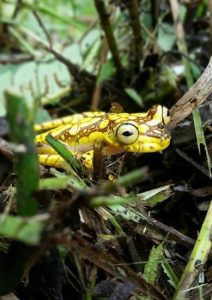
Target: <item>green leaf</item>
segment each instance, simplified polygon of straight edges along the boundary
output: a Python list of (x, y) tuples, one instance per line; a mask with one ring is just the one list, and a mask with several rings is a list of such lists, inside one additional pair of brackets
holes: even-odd
[(86, 168), (82, 166), (74, 156), (66, 147), (66, 146), (49, 134), (48, 136), (47, 134), (46, 140), (53, 149), (69, 164), (71, 168), (70, 167), (71, 174), (75, 179), (73, 180), (78, 182), (78, 187), (79, 185), (81, 190), (82, 189), (86, 187), (86, 185), (84, 182), (77, 174), (72, 168), (73, 168), (80, 171), (84, 174), (86, 174), (88, 173)]
[[(154, 245), (153, 248), (151, 250), (148, 260), (148, 261), (145, 265), (143, 276), (145, 280), (149, 283), (154, 284), (156, 284), (156, 280), (160, 277), (159, 274), (159, 268), (163, 254), (163, 245), (162, 243), (157, 247), (155, 249)], [(151, 300), (151, 297), (147, 296), (142, 296), (138, 298), (141, 300)]]
[(123, 197), (121, 196), (112, 195), (108, 196), (100, 196), (94, 197), (88, 201), (88, 203), (91, 207), (108, 206), (112, 207), (118, 205), (123, 205), (131, 203), (135, 198), (134, 196), (129, 196)]
[(194, 78), (197, 79), (199, 78), (201, 74), (201, 70), (199, 66), (197, 64), (191, 63), (190, 64), (190, 65), (192, 72)]
[[(137, 212), (139, 211), (134, 210), (129, 206), (125, 206), (118, 204), (114, 204), (108, 207), (115, 213), (116, 218), (117, 216), (121, 217), (121, 219), (129, 221), (134, 221), (132, 222), (138, 223), (142, 220), (146, 218), (140, 214), (142, 213)], [(135, 196), (132, 200), (136, 201), (137, 199)]]
[(0, 235), (8, 238), (23, 242), (30, 245), (37, 245), (39, 242), (41, 237), (42, 231), (44, 227), (44, 223), (33, 218), (23, 218), (21, 217), (2, 214), (0, 214)]
[(171, 196), (173, 192), (171, 188), (171, 185), (168, 185), (164, 186), (154, 189), (138, 194), (137, 195), (140, 199), (144, 201), (144, 205), (147, 206), (153, 207), (159, 203), (163, 202)]
[(52, 120), (51, 119), (51, 118), (47, 110), (40, 107), (36, 110), (35, 120), (35, 124), (40, 124), (44, 122)]
[(64, 175), (60, 175), (58, 171), (57, 175), (56, 173), (54, 174), (58, 177), (40, 179), (39, 184), (39, 190), (47, 190), (64, 189), (70, 187), (74, 189), (74, 191), (79, 190), (79, 191), (83, 189), (85, 186), (85, 184), (81, 184), (83, 183), (77, 179), (79, 178), (77, 178), (71, 174), (69, 174), (69, 176)]
[(35, 193), (38, 187), (39, 171), (38, 161), (34, 143), (34, 135), (32, 117), (32, 111), (28, 107), (25, 98), (13, 91), (6, 91), (5, 93), (7, 112), (7, 118), (9, 125), (9, 129), (12, 142), (17, 145), (16, 149), (15, 158), (15, 166), (17, 186), (17, 194), (16, 196), (18, 209), (18, 213), (23, 216), (27, 216), (35, 214), (37, 210), (38, 205), (35, 199)]
[(105, 64), (103, 64), (101, 68), (100, 73), (97, 80), (97, 85), (98, 85), (102, 82), (111, 78), (112, 78), (112, 77), (115, 73), (115, 69), (114, 64), (112, 60), (108, 60)]
[(77, 160), (71, 152), (67, 149), (65, 145), (60, 142), (60, 141), (56, 139), (50, 134), (48, 134), (46, 138), (47, 143), (65, 160), (69, 163), (71, 167), (75, 168), (77, 170), (82, 170), (82, 166)]
[(143, 168), (136, 169), (124, 175), (123, 175), (117, 179), (116, 178), (115, 184), (117, 184), (125, 187), (134, 185), (141, 182), (145, 181), (148, 176), (148, 168), (146, 167), (141, 167)]
[(163, 245), (162, 243), (157, 247), (155, 249), (154, 245), (153, 248), (151, 250), (148, 260), (148, 261), (145, 265), (144, 271), (143, 275), (147, 282), (153, 284), (155, 283), (157, 278), (159, 278), (158, 270), (163, 254)]
[[(44, 62), (40, 63), (32, 62), (23, 63), (18, 65), (14, 65), (0, 66), (0, 116), (4, 116), (6, 112), (5, 107), (4, 90), (10, 88), (14, 88), (22, 94), (23, 94), (27, 101), (28, 106), (33, 106), (36, 98), (41, 98), (40, 102), (44, 105), (49, 104), (55, 104), (63, 97), (70, 94), (70, 77), (68, 72), (65, 66), (54, 59), (50, 62)], [(58, 81), (61, 85), (59, 87)], [(57, 75), (57, 81), (55, 76)], [(66, 53), (69, 52), (70, 48)]]
[(211, 201), (206, 215), (200, 231), (197, 238), (189, 259), (180, 280), (174, 295), (173, 300), (183, 299), (187, 299), (186, 291), (190, 290), (195, 284), (198, 277), (199, 272), (204, 269), (204, 265), (206, 262), (210, 253), (212, 245), (211, 235), (212, 221), (212, 201)]
[(167, 276), (169, 280), (168, 280), (171, 285), (176, 289), (177, 286), (179, 282), (179, 280), (176, 275), (171, 266), (165, 257), (163, 257), (162, 264), (163, 270), (164, 272)]
[(39, 184), (39, 190), (48, 190), (62, 189), (66, 188), (70, 180), (69, 176), (63, 176), (56, 178), (58, 177), (40, 179)]
[(197, 109), (193, 110), (192, 115), (193, 115), (193, 119), (194, 123), (195, 131), (197, 142), (199, 152), (199, 154), (201, 149), (200, 147), (201, 143), (204, 147), (207, 159), (208, 168), (210, 176), (211, 178), (211, 171), (212, 165), (211, 160), (206, 143), (203, 129), (200, 114), (198, 107)]
[(173, 26), (171, 26), (167, 23), (162, 23), (160, 27), (159, 26), (158, 35), (158, 39), (157, 37), (159, 47), (164, 51), (170, 51), (172, 48), (176, 40), (176, 36), (175, 31)]
[(133, 99), (136, 104), (138, 104), (142, 109), (144, 106), (143, 100), (142, 98), (135, 90), (130, 88), (126, 88), (125, 91), (128, 95), (129, 96)]

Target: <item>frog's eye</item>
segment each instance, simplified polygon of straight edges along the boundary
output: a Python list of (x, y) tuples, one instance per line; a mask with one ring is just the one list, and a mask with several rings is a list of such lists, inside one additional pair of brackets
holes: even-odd
[(139, 134), (138, 128), (133, 124), (129, 123), (122, 123), (116, 130), (116, 136), (118, 141), (123, 144), (127, 144), (126, 145), (134, 143), (138, 138)]
[(168, 109), (164, 106), (159, 105), (155, 105), (148, 111), (147, 115), (150, 119), (151, 120), (155, 120), (159, 123), (164, 123), (162, 124), (167, 125), (170, 121), (170, 114)]
[(166, 107), (162, 106), (162, 120), (163, 124), (168, 124), (170, 121), (170, 113), (168, 109)]

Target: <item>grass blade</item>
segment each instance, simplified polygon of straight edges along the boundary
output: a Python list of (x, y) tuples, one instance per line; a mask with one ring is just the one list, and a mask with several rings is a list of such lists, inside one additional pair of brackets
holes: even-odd
[(15, 156), (15, 166), (17, 186), (17, 195), (16, 195), (18, 210), (18, 214), (25, 216), (29, 216), (35, 214), (37, 210), (37, 204), (34, 196), (35, 192), (38, 188), (39, 172), (38, 161), (35, 149), (34, 143), (34, 139), (33, 124), (31, 120), (31, 116), (30, 111), (23, 96), (11, 91), (6, 91), (5, 93), (7, 112), (7, 117), (9, 125), (10, 134), (12, 142), (16, 144), (17, 148)]

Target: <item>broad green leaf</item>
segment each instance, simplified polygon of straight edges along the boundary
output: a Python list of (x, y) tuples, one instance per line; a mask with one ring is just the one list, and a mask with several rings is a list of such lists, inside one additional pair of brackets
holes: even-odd
[(193, 115), (193, 119), (194, 123), (195, 131), (197, 142), (199, 152), (200, 154), (201, 147), (200, 149), (201, 143), (204, 147), (205, 153), (206, 153), (208, 168), (210, 176), (211, 178), (211, 173), (212, 165), (210, 155), (208, 151), (207, 145), (205, 139), (203, 128), (200, 115), (199, 109), (195, 109), (192, 113)]
[(35, 121), (34, 123), (36, 124), (40, 124), (44, 122), (52, 120), (51, 119), (51, 118), (47, 110), (40, 107), (36, 110)]
[(165, 257), (163, 257), (162, 264), (163, 270), (166, 275), (167, 275), (169, 283), (176, 289), (177, 286), (179, 282), (179, 280), (176, 275), (174, 271), (169, 263)]
[(108, 60), (101, 68), (101, 70), (97, 80), (97, 85), (98, 85), (102, 82), (111, 78), (112, 78), (112, 77), (115, 73), (115, 68), (112, 60)]
[[(164, 248), (163, 250), (163, 245), (162, 243), (157, 247), (155, 249), (154, 245), (153, 248), (151, 250), (147, 263), (145, 264), (143, 276), (145, 280), (149, 283), (154, 284), (156, 284), (157, 278), (159, 278), (159, 268), (163, 254)], [(142, 296), (138, 298), (141, 300), (151, 300), (151, 297), (147, 296)]]
[(143, 100), (141, 96), (133, 89), (129, 88), (126, 88), (125, 91), (134, 101), (134, 102), (140, 106), (142, 108), (144, 107)]
[(162, 23), (159, 28), (158, 31), (158, 39), (157, 37), (159, 47), (164, 51), (170, 51), (172, 48), (176, 40), (176, 36), (174, 27), (170, 25), (167, 23)]
[(154, 189), (138, 194), (137, 193), (137, 197), (144, 201), (144, 205), (146, 205), (152, 207), (153, 207), (159, 203), (160, 203), (167, 199), (171, 196), (173, 192), (171, 188), (171, 185), (168, 185), (164, 186)]
[(2, 214), (0, 214), (0, 235), (8, 238), (23, 242), (30, 245), (35, 245), (39, 243), (44, 225), (43, 221), (39, 221), (34, 218), (25, 218), (21, 217)]
[(160, 245), (155, 248), (153, 245), (153, 248), (151, 250), (148, 260), (148, 261), (145, 265), (144, 271), (143, 275), (147, 282), (151, 283), (152, 284), (156, 283), (156, 279), (159, 278), (158, 270), (163, 254), (164, 249), (163, 248), (163, 244), (161, 243)]

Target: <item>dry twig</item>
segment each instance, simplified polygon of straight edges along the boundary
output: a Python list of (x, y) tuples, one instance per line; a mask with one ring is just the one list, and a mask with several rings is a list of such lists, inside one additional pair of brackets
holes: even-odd
[(188, 92), (181, 97), (180, 99), (170, 110), (171, 117), (170, 128), (174, 128), (177, 124), (188, 116), (193, 110), (201, 105), (208, 97), (212, 92), (212, 58), (211, 58), (205, 70), (201, 76), (194, 85), (190, 88)]

